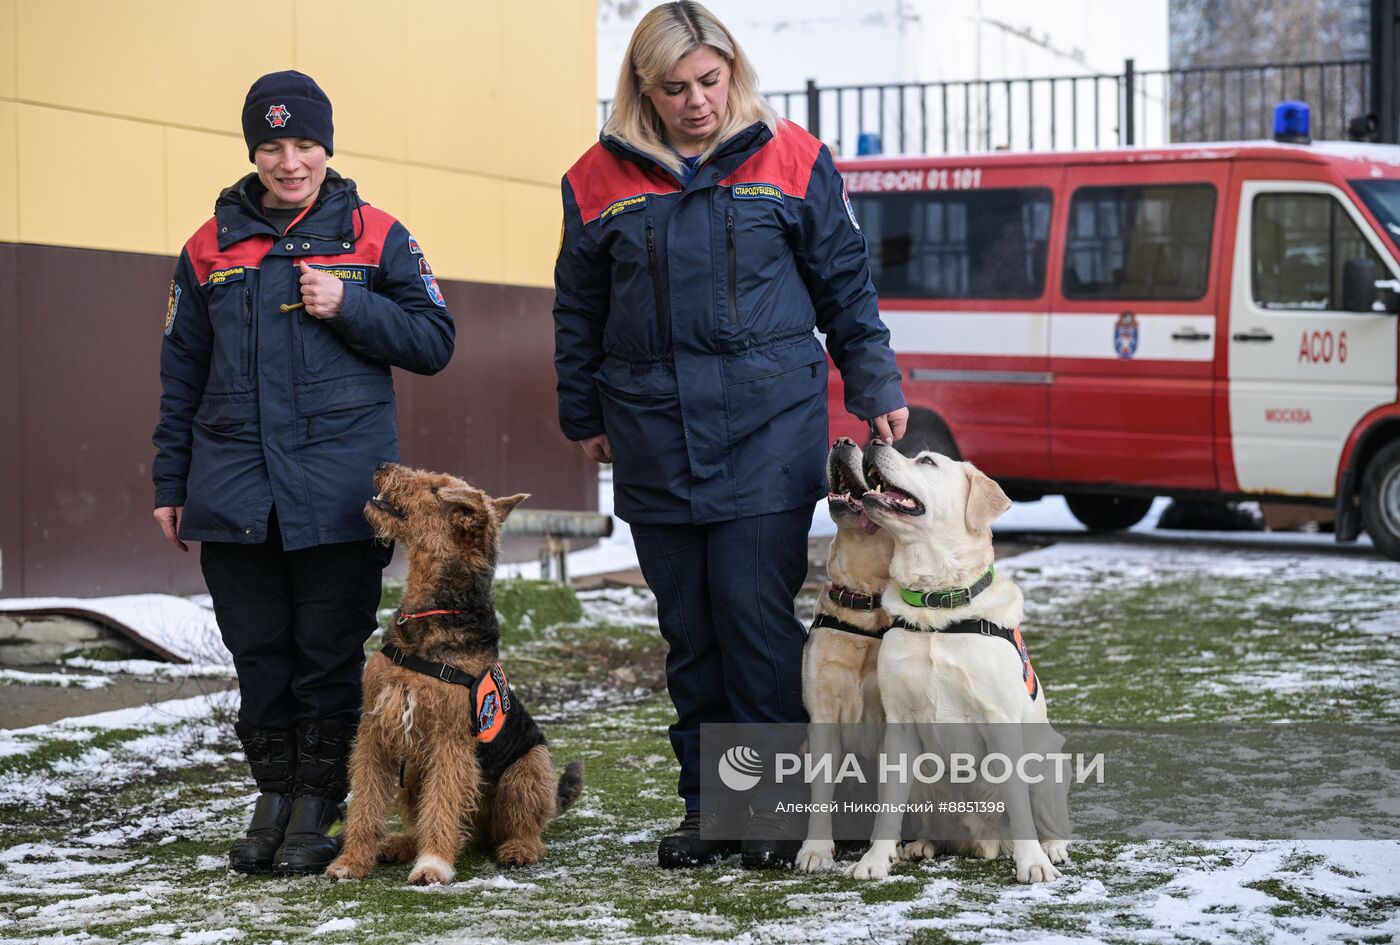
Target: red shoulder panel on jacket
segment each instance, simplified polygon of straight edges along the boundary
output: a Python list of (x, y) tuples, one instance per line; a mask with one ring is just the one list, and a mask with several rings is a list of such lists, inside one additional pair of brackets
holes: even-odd
[(578, 205), (582, 222), (586, 225), (601, 216), (608, 207), (626, 198), (646, 194), (661, 194), (679, 192), (681, 185), (672, 175), (658, 169), (649, 171), (637, 164), (614, 155), (599, 143), (595, 143), (570, 169), (566, 175)]
[[(389, 231), (397, 221), (391, 214), (365, 203), (353, 216), (354, 222), (354, 232), (358, 234), (352, 253), (341, 256), (334, 257), (334, 262), (380, 266)], [(363, 218), (363, 231), (359, 226)]]
[(216, 218), (212, 217), (190, 237), (185, 246), (198, 282), (202, 285), (208, 282), (211, 272), (241, 267), (258, 268), (273, 242), (273, 238), (269, 236), (250, 237), (224, 249), (219, 248)]
[(778, 134), (719, 184), (726, 186), (743, 183), (766, 183), (778, 187), (785, 195), (804, 199), (822, 143), (803, 128), (785, 119), (780, 121)]

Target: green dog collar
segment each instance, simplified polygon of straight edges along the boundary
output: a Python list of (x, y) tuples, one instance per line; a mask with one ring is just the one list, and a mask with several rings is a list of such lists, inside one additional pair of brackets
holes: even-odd
[(994, 576), (994, 565), (990, 565), (980, 578), (970, 586), (938, 591), (921, 592), (901, 587), (900, 592), (902, 599), (911, 606), (930, 608), (954, 608), (968, 605), (973, 599), (990, 585)]

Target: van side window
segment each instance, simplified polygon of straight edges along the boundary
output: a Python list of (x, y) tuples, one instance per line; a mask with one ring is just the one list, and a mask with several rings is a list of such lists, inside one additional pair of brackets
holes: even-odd
[(1077, 189), (1071, 201), (1063, 275), (1064, 296), (1075, 299), (1191, 300), (1201, 298), (1206, 292), (1216, 196), (1213, 185), (1152, 185), (1148, 186), (1085, 187)]
[(850, 199), (867, 240), (873, 281), (880, 296), (892, 298), (935, 299), (1037, 298), (1043, 293), (1052, 197), (1048, 188), (935, 192), (851, 194)]
[(1255, 304), (1268, 309), (1335, 310), (1341, 309), (1342, 279), (1347, 258), (1371, 259), (1381, 274), (1389, 271), (1336, 197), (1321, 193), (1274, 193), (1255, 196), (1251, 224), (1252, 288)]

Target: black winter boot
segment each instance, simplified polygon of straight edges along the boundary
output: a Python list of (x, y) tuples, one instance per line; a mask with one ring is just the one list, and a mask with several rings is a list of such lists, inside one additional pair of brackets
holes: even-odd
[(234, 725), (260, 792), (246, 836), (233, 844), (229, 851), (229, 868), (242, 873), (266, 873), (271, 871), (275, 852), (282, 843), (290, 813), (296, 760), (291, 733), (284, 729), (264, 728), (240, 721)]
[(793, 866), (805, 832), (805, 822), (794, 814), (775, 813), (754, 813), (744, 833), (740, 846), (741, 864), (745, 869), (784, 869)]
[(322, 872), (339, 854), (345, 809), (344, 801), (347, 791), (347, 763), (355, 723), (338, 720), (303, 720), (296, 725), (297, 765), (294, 793), (284, 840), (274, 855), (273, 872), (281, 874), (309, 874)]
[(737, 851), (739, 846), (732, 829), (728, 829), (719, 814), (707, 811), (688, 811), (676, 829), (660, 841), (658, 848), (658, 864), (663, 868), (685, 868), (703, 866), (713, 863)]

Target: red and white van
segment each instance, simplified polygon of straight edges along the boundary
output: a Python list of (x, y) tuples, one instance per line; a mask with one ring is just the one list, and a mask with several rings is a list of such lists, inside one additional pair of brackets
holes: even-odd
[[(1397, 402), (1397, 291), (1400, 271), (1400, 147), (1343, 143), (1288, 144), (1252, 142), (1072, 153), (997, 153), (942, 157), (859, 158), (838, 162), (868, 247), (883, 318), (890, 329), (911, 407), (910, 449), (926, 447), (971, 460), (1020, 499), (1062, 492), (1075, 515), (1092, 528), (1124, 528), (1144, 516), (1153, 496), (1302, 501), (1335, 506), (1337, 539), (1353, 541), (1363, 526), (1381, 551), (1400, 559), (1400, 406)], [(844, 411), (839, 373), (831, 372), (832, 434), (860, 437), (865, 431)]]

